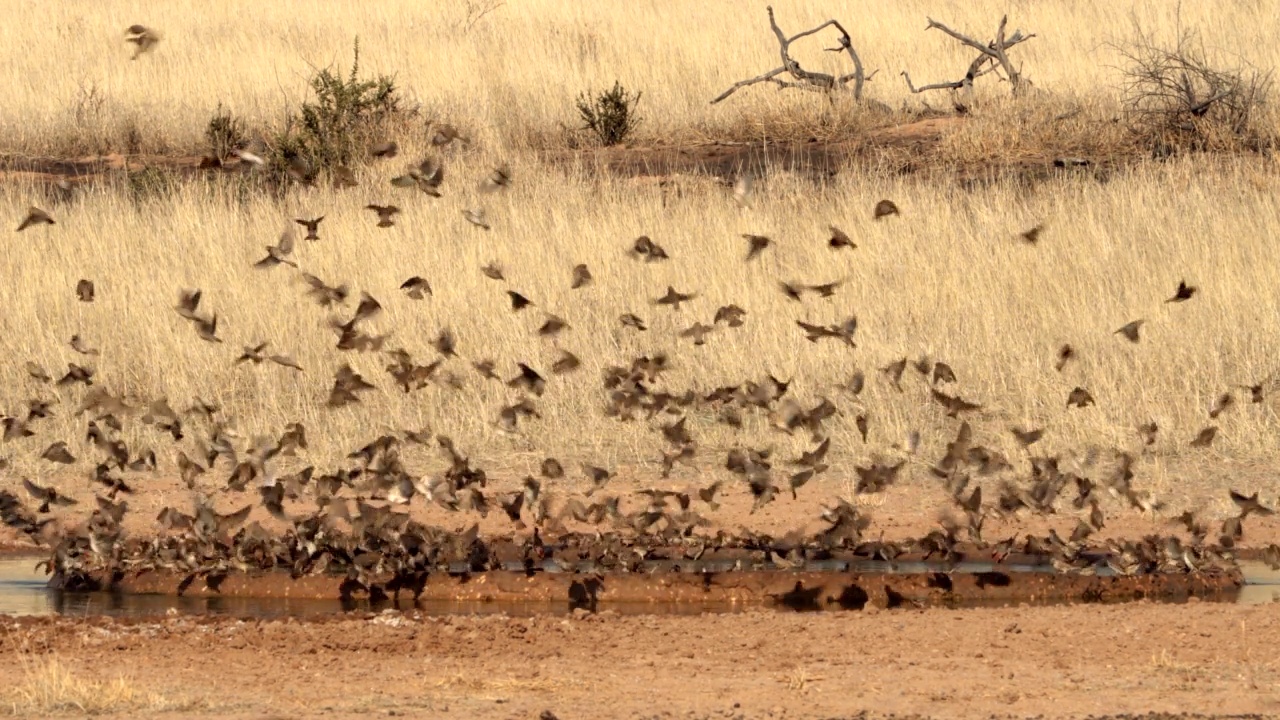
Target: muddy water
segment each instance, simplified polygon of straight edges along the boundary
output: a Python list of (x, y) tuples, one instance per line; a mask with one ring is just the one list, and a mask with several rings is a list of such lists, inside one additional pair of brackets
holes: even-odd
[[(172, 614), (221, 615), (237, 617), (304, 617), (355, 611), (380, 610), (391, 606), (389, 602), (371, 605), (368, 601), (310, 600), (274, 598), (214, 597), (208, 598), (112, 593), (69, 593), (47, 589), (45, 574), (35, 569), (36, 557), (0, 557), (0, 615), (21, 616), (25, 615), (108, 616), (139, 617)], [(512, 616), (568, 613), (567, 604), (556, 603), (426, 602), (418, 604), (417, 611), (431, 615), (504, 613)], [(1246, 604), (1280, 603), (1280, 574), (1259, 562), (1241, 562), (1246, 585), (1235, 595), (1235, 603)], [(613, 604), (608, 608), (620, 613), (667, 614), (698, 614), (706, 612), (737, 612), (746, 608), (724, 604), (672, 603), (638, 603), (630, 606)], [(936, 567), (922, 563), (901, 563), (896, 572), (933, 572)], [(992, 569), (988, 563), (970, 563), (956, 568), (956, 572), (986, 572)], [(1044, 568), (1028, 566), (1004, 569), (1020, 572), (1042, 572)], [(402, 603), (402, 609), (409, 609), (408, 603)]]

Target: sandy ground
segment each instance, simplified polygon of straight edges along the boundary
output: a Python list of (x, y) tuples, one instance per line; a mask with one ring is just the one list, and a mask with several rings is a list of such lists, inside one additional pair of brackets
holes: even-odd
[(809, 614), (757, 613), (679, 617), (596, 615), (527, 618), (489, 617), (416, 618), (391, 612), (322, 622), (168, 619), (149, 621), (42, 619), (7, 620), (0, 635), (0, 694), (13, 698), (54, 657), (83, 678), (123, 678), (162, 711), (125, 708), (128, 716), (320, 717), (351, 718), (373, 715), (486, 718), (593, 718), (818, 718), (889, 715), (939, 717), (1078, 717), (1150, 712), (1280, 716), (1280, 617), (1273, 608), (1196, 603), (1174, 607), (1141, 603), (1122, 606), (988, 609)]

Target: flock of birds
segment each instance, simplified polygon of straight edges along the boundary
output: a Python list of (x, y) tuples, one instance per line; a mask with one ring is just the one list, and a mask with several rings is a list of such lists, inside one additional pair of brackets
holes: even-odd
[[(955, 392), (957, 372), (944, 361), (902, 358), (878, 370), (879, 380), (901, 391), (913, 368), (940, 410), (954, 420), (955, 436), (929, 468), (951, 500), (936, 529), (918, 539), (893, 541), (872, 537), (870, 516), (858, 504), (839, 497), (821, 512), (821, 530), (780, 536), (720, 530), (706, 516), (733, 487), (726, 477), (692, 488), (610, 493), (615, 471), (585, 462), (579, 468), (587, 489), (573, 493), (565, 466), (551, 456), (507, 493), (490, 489), (491, 478), (447, 437), (416, 429), (383, 435), (352, 451), (341, 467), (280, 472), (308, 448), (306, 427), (292, 422), (277, 436), (243, 439), (217, 405), (199, 400), (179, 411), (165, 399), (115, 395), (100, 384), (92, 366), (73, 363), (58, 378), (29, 361), (29, 376), (67, 396), (98, 456), (87, 460), (97, 492), (90, 501), (23, 478), (21, 491), (0, 488), (0, 519), (51, 550), (43, 566), (65, 587), (84, 586), (95, 575), (163, 569), (194, 579), (253, 569), (286, 568), (295, 576), (341, 572), (354, 588), (399, 587), (429, 572), (535, 566), (546, 559), (633, 571), (655, 557), (697, 558), (726, 549), (742, 550), (759, 562), (787, 569), (840, 552), (890, 562), (915, 552), (953, 566), (976, 551), (998, 561), (1015, 552), (1043, 556), (1059, 571), (1080, 574), (1204, 573), (1231, 570), (1246, 518), (1274, 514), (1254, 493), (1229, 492), (1239, 512), (1215, 530), (1190, 511), (1172, 519), (1186, 534), (1153, 534), (1138, 540), (1090, 541), (1107, 524), (1101, 503), (1108, 496), (1148, 515), (1163, 509), (1153, 495), (1134, 486), (1138, 454), (1117, 448), (1107, 460), (1094, 451), (1086, 462), (1093, 476), (1067, 469), (1063, 457), (1032, 454), (1044, 429), (1008, 429), (1026, 457), (1013, 459), (977, 441), (969, 418), (983, 407)], [(843, 410), (830, 398), (806, 405), (789, 394), (789, 383), (768, 374), (719, 388), (671, 388), (662, 378), (672, 365), (668, 355), (655, 353), (606, 368), (600, 388), (604, 415), (618, 422), (649, 422), (662, 439), (661, 478), (707, 454), (695, 440), (696, 425), (708, 418), (742, 432), (746, 415), (759, 414), (777, 433), (808, 433), (812, 446), (797, 457), (778, 458), (770, 448), (742, 443), (726, 451), (723, 466), (751, 498), (751, 513), (799, 492), (830, 469), (826, 459), (837, 436), (827, 424)], [(461, 380), (445, 367), (459, 360), (453, 333), (445, 328), (432, 343), (437, 356), (424, 362), (364, 326), (383, 309), (378, 299), (300, 270), (293, 258), (297, 232), (290, 227), (253, 267), (262, 271), (291, 266), (316, 304), (335, 311), (356, 300), (351, 316), (330, 320), (338, 351), (383, 354), (387, 376), (406, 394), (434, 383), (457, 386)], [(126, 424), (137, 421), (174, 446), (175, 470), (195, 498), (193, 508), (165, 507), (153, 521), (161, 532), (141, 538), (123, 531), (130, 496), (146, 490), (144, 476), (163, 469), (154, 448), (131, 448), (120, 438)], [(494, 360), (481, 358), (470, 365), (483, 380), (505, 384), (516, 399), (500, 408), (495, 423), (511, 433), (539, 414), (538, 404), (549, 388), (545, 372), (520, 361), (514, 376), (502, 377)], [(1029, 514), (1077, 516), (1071, 534), (988, 539), (982, 534), (986, 518)], [(416, 521), (407, 510), (415, 504), (433, 505), (451, 514), (507, 517), (514, 533), (486, 538), (472, 520), (460, 532)], [(428, 157), (389, 179), (394, 188), (440, 198), (445, 178), (443, 161)], [(204, 341), (219, 346), (218, 315), (203, 310), (201, 290), (182, 290), (173, 311)], [(4, 442), (35, 436), (60, 402), (33, 398), (24, 412), (2, 417)], [(856, 495), (882, 492), (897, 482), (907, 461), (876, 460), (853, 467)], [(326, 406), (334, 409), (358, 402), (377, 385), (345, 364), (336, 369)], [(799, 339), (856, 346), (858, 319), (852, 316), (828, 326), (797, 321)], [(745, 325), (748, 310), (731, 304), (718, 309), (710, 326), (697, 321), (677, 335), (700, 345), (709, 333)], [(437, 448), (449, 466), (440, 474), (419, 475), (407, 469), (400, 454), (408, 443)], [(257, 342), (234, 358), (236, 365), (272, 363), (302, 373), (300, 363)], [(780, 292), (795, 302), (837, 294), (842, 283), (779, 283)], [(638, 263), (668, 262), (672, 257), (656, 240), (642, 235), (627, 250)], [(69, 467), (85, 462), (57, 438), (40, 453), (45, 462)], [(509, 166), (494, 167), (478, 188), (483, 193), (503, 192), (514, 180)], [(54, 511), (93, 502), (88, 521), (67, 527), (52, 522)], [(744, 262), (753, 262), (774, 245), (769, 236), (744, 234)], [(399, 287), (408, 298), (422, 301), (434, 293), (429, 280), (413, 275)], [(698, 294), (670, 288), (651, 303), (674, 312)], [(548, 312), (535, 333), (551, 339), (569, 327), (570, 320)], [(253, 497), (233, 512), (219, 513), (209, 491)], [(295, 219), (305, 242), (322, 242), (322, 216)], [(52, 213), (32, 206), (16, 230), (58, 224)], [(394, 226), (399, 206), (367, 204), (379, 229)], [(579, 357), (564, 349), (549, 373), (566, 376), (582, 369)], [(827, 243), (832, 252), (854, 250), (858, 244), (833, 225)], [(140, 54), (154, 46), (158, 35), (137, 25), (129, 30)], [(587, 264), (574, 266), (569, 287), (578, 291), (596, 282)], [(886, 198), (870, 209), (875, 222), (902, 215), (897, 205)], [(464, 210), (464, 221), (483, 232), (493, 229), (482, 208)], [(442, 125), (431, 140), (436, 148), (465, 140), (455, 129)], [(840, 389), (856, 397), (872, 379), (858, 370)], [(1199, 290), (1181, 281), (1167, 303), (1190, 302)], [(1128, 342), (1141, 342), (1140, 318), (1114, 331)], [(1087, 389), (1075, 387), (1066, 405), (1084, 408), (1095, 402)], [(95, 284), (84, 278), (74, 288), (79, 302), (95, 302)], [(233, 152), (247, 168), (264, 164), (260, 153), (244, 147)], [(290, 165), (295, 180), (312, 183), (316, 174), (301, 159)], [(397, 157), (397, 143), (385, 141), (369, 149), (374, 159)], [(649, 331), (642, 317), (626, 312), (616, 322), (636, 332)], [(534, 306), (528, 296), (507, 289), (512, 313)], [(734, 186), (733, 198), (745, 205), (753, 190), (745, 175)], [(1214, 420), (1238, 401), (1226, 391), (1208, 414)], [(1208, 424), (1190, 444), (1201, 448), (1212, 443), (1217, 427)], [(1264, 402), (1266, 381), (1245, 387), (1249, 403)], [(1076, 357), (1075, 349), (1065, 344), (1056, 351), (1059, 372)], [(1159, 428), (1153, 422), (1137, 429), (1144, 445), (1154, 444)], [(353, 173), (342, 167), (332, 174), (337, 187), (353, 187)], [(276, 533), (250, 517), (259, 505), (275, 521)], [(866, 444), (869, 418), (859, 411), (853, 425)], [(70, 344), (82, 356), (98, 354), (77, 335)], [(1263, 557), (1280, 570), (1280, 546), (1270, 545)], [(500, 267), (489, 265), (480, 270), (494, 282), (506, 280)], [(1025, 243), (1041, 242), (1042, 226), (1021, 234)], [(221, 462), (226, 480), (211, 480)]]

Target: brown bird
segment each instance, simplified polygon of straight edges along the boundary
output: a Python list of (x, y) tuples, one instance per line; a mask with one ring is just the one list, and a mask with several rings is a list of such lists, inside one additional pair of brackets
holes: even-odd
[(475, 208), (473, 209), (465, 209), (462, 211), (465, 219), (471, 224), (485, 231), (491, 230), (491, 226), (488, 223), (485, 212), (483, 208)]
[(384, 228), (388, 228), (394, 225), (393, 217), (400, 212), (399, 207), (392, 205), (385, 206), (374, 204), (369, 204), (364, 207), (377, 213), (379, 219), (376, 227)]
[(851, 249), (857, 249), (856, 245), (846, 233), (832, 224), (829, 228), (831, 234), (828, 243), (829, 247), (836, 250), (847, 247)]
[(549, 312), (543, 324), (537, 331), (540, 336), (547, 337), (554, 337), (571, 326), (562, 318)]
[(523, 388), (528, 390), (537, 396), (541, 396), (545, 392), (546, 382), (544, 378), (535, 370), (527, 364), (521, 362), (517, 364), (521, 373), (507, 382), (508, 386), (514, 388)]
[(100, 350), (87, 346), (81, 336), (77, 334), (72, 336), (69, 343), (73, 350), (83, 355), (100, 355)]
[(437, 336), (432, 342), (433, 347), (442, 355), (446, 357), (456, 356), (456, 339), (450, 328), (446, 327), (441, 329)]
[(1185, 280), (1181, 280), (1177, 288), (1174, 295), (1165, 301), (1167, 303), (1184, 302), (1192, 298), (1199, 289), (1195, 286), (1189, 286)]
[(625, 313), (619, 316), (619, 320), (622, 325), (630, 327), (640, 331), (644, 331), (647, 330), (647, 326), (641, 318), (636, 315), (629, 313)]
[(253, 267), (263, 269), (270, 268), (282, 264), (286, 264), (296, 268), (297, 264), (287, 258), (293, 251), (295, 242), (292, 228), (288, 228), (281, 235), (277, 244), (266, 246), (267, 256), (256, 262)]
[(160, 40), (159, 34), (155, 31), (139, 24), (135, 24), (126, 29), (126, 42), (135, 45), (134, 53), (130, 59), (135, 60), (143, 54), (153, 49)]
[(65, 441), (56, 441), (47, 447), (41, 454), (41, 458), (51, 462), (62, 464), (74, 464), (76, 460), (75, 456), (71, 454)]
[(965, 400), (961, 397), (948, 395), (935, 389), (931, 389), (931, 394), (933, 398), (947, 409), (947, 415), (951, 417), (957, 417), (960, 413), (978, 410), (982, 408), (982, 405)]
[(406, 280), (399, 286), (406, 294), (410, 299), (422, 300), (427, 296), (433, 294), (431, 286), (427, 280), (419, 276), (413, 276)]
[(439, 190), (444, 178), (443, 167), (440, 162), (432, 158), (428, 158), (415, 165), (410, 165), (404, 174), (392, 178), (390, 182), (393, 186), (403, 188), (415, 188), (432, 197), (441, 197)]
[(1140, 339), (1139, 332), (1141, 327), (1146, 321), (1142, 319), (1138, 319), (1130, 322), (1118, 329), (1112, 334), (1121, 334), (1128, 340), (1133, 343), (1137, 343)]
[(705, 336), (715, 330), (714, 326), (705, 325), (700, 322), (695, 322), (692, 326), (679, 332), (679, 338), (692, 338), (694, 346), (700, 346), (705, 345)]
[(335, 374), (335, 379), (326, 405), (330, 408), (339, 408), (359, 401), (358, 393), (371, 390), (376, 387), (369, 383), (348, 365), (342, 365)]
[(444, 146), (456, 140), (460, 140), (466, 143), (466, 138), (463, 137), (455, 127), (449, 124), (441, 124), (435, 128), (430, 141), (433, 146)]
[(504, 164), (492, 170), (486, 178), (481, 183), (479, 187), (480, 192), (488, 193), (495, 192), (509, 186), (511, 182), (511, 172), (508, 166)]
[(1043, 437), (1044, 429), (1024, 430), (1015, 427), (1011, 429), (1012, 434), (1014, 435), (1019, 444), (1025, 448), (1037, 442)]
[(305, 228), (307, 233), (304, 239), (311, 241), (318, 241), (318, 226), (325, 216), (321, 216), (311, 219), (295, 218), (295, 223)]
[(518, 292), (514, 291), (507, 291), (513, 311), (520, 311), (533, 304), (529, 299)]
[(505, 280), (504, 272), (498, 264), (491, 262), (481, 268), (481, 272), (487, 277), (493, 280), (501, 281)]
[(718, 308), (713, 319), (713, 323), (718, 324), (722, 322), (726, 323), (730, 327), (741, 327), (744, 323), (743, 319), (747, 314), (745, 310), (735, 304), (731, 304)]
[(873, 220), (879, 220), (890, 215), (900, 215), (899, 209), (893, 201), (885, 199), (878, 202), (875, 207), (873, 213)]
[(686, 302), (695, 298), (697, 294), (693, 293), (685, 294), (677, 291), (669, 284), (666, 294), (662, 297), (655, 300), (655, 304), (662, 305), (671, 305), (672, 309), (678, 311), (682, 302)]
[(1215, 401), (1209, 412), (1209, 419), (1215, 419), (1233, 405), (1235, 401), (1233, 395), (1228, 392), (1220, 395)]
[(94, 283), (86, 279), (82, 279), (77, 282), (76, 289), (77, 298), (82, 302), (94, 302), (96, 293)]
[(585, 463), (583, 463), (582, 468), (585, 475), (591, 481), (592, 486), (586, 493), (587, 497), (591, 495), (595, 492), (603, 488), (608, 481), (613, 476), (612, 472), (603, 468)]
[(1154, 445), (1159, 429), (1158, 424), (1154, 421), (1153, 421), (1138, 426), (1138, 433), (1143, 440), (1145, 445)]
[(748, 240), (748, 250), (745, 260), (749, 261), (757, 257), (767, 248), (772, 244), (771, 239), (765, 236), (750, 234), (743, 234), (742, 238)]
[(197, 333), (200, 338), (209, 342), (220, 343), (224, 341), (216, 336), (218, 317), (214, 314), (208, 318), (196, 318), (194, 321), (196, 327)]
[(1075, 387), (1069, 394), (1067, 400), (1067, 406), (1081, 408), (1096, 404), (1092, 395), (1085, 389), (1081, 387)]
[(52, 381), (52, 377), (39, 365), (31, 361), (26, 361), (25, 366), (27, 372), (29, 376), (38, 381), (44, 383), (48, 383)]
[(1218, 428), (1215, 426), (1207, 426), (1200, 431), (1194, 439), (1190, 442), (1190, 446), (1196, 448), (1206, 448), (1210, 446), (1215, 438)]
[(665, 260), (670, 257), (661, 246), (654, 242), (646, 235), (641, 235), (634, 242), (631, 251), (632, 254), (639, 258), (643, 258), (646, 262), (653, 262)]
[(585, 264), (578, 264), (573, 268), (572, 275), (571, 289), (579, 289), (593, 284), (593, 277), (587, 265)]
[(273, 354), (269, 355), (265, 352), (270, 343), (263, 342), (255, 346), (244, 346), (244, 351), (236, 360), (234, 364), (239, 364), (247, 361), (257, 365), (267, 361), (299, 371), (304, 370), (291, 356), (280, 354)]
[(16, 229), (18, 233), (30, 227), (41, 224), (46, 224), (51, 225), (56, 223), (49, 213), (35, 206), (31, 206), (28, 210), (27, 214)]
[(579, 358), (571, 352), (561, 349), (560, 356), (552, 365), (552, 372), (555, 374), (565, 374), (578, 369), (581, 365)]
[(1275, 511), (1262, 505), (1258, 499), (1259, 494), (1256, 492), (1250, 496), (1246, 496), (1234, 489), (1230, 489), (1229, 494), (1231, 499), (1240, 509), (1240, 520), (1247, 518), (1251, 514), (1257, 514), (1261, 516), (1269, 516), (1273, 515)]
[(76, 500), (60, 493), (52, 486), (46, 487), (38, 485), (25, 478), (21, 482), (29, 494), (39, 502), (38, 513), (48, 513), (51, 505), (62, 506), (68, 506), (77, 504)]
[(1075, 357), (1075, 349), (1069, 344), (1063, 344), (1060, 348), (1057, 355), (1057, 361), (1054, 368), (1060, 373), (1069, 361)]
[(1030, 244), (1036, 244), (1038, 241), (1043, 228), (1043, 224), (1037, 224), (1037, 225), (1028, 230), (1021, 233), (1021, 238), (1026, 242)]
[(318, 277), (304, 272), (301, 277), (311, 288), (306, 292), (323, 307), (344, 303), (350, 292), (349, 286), (345, 284), (331, 287)]
[(380, 158), (391, 158), (396, 156), (398, 152), (398, 144), (394, 141), (384, 141), (373, 145), (370, 149), (370, 153), (373, 157)]

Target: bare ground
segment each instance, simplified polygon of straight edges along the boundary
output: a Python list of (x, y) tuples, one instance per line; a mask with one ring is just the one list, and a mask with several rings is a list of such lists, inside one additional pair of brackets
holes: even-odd
[(0, 642), (0, 695), (21, 687), (45, 658), (56, 658), (85, 677), (109, 679), (123, 673), (130, 684), (183, 709), (175, 715), (365, 717), (368, 713), (483, 718), (535, 718), (546, 710), (561, 718), (820, 718), (891, 714), (936, 717), (1080, 717), (1134, 712), (1280, 715), (1280, 674), (1274, 650), (1280, 639), (1280, 620), (1273, 608), (1194, 603), (1186, 606), (1134, 605), (816, 614), (759, 613), (681, 617), (594, 615), (526, 618), (488, 617), (420, 618), (389, 613), (318, 622), (169, 619), (150, 621), (31, 619), (7, 621)]

